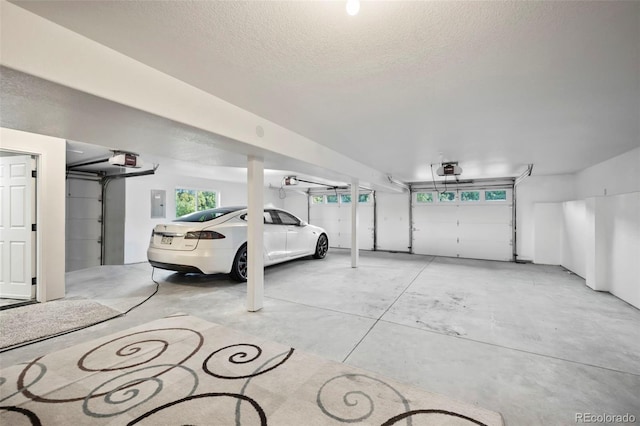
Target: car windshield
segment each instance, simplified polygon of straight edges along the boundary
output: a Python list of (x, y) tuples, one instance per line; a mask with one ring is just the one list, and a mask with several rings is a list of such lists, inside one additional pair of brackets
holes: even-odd
[(223, 208), (219, 208), (195, 212), (180, 217), (174, 220), (174, 222), (206, 222), (220, 217), (233, 212), (244, 209), (246, 207), (225, 207)]

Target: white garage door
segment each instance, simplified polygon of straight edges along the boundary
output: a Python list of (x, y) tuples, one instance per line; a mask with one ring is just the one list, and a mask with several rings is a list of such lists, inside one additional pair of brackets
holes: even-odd
[(376, 192), (376, 198), (377, 220), (376, 222), (377, 230), (376, 248), (379, 250), (408, 252), (410, 248), (410, 225), (409, 221), (410, 213), (410, 192), (397, 194), (393, 193)]
[(441, 192), (418, 191), (412, 194), (413, 232), (413, 251), (418, 254), (506, 261), (512, 260), (512, 192), (511, 188), (497, 189), (475, 189)]
[(101, 191), (101, 186), (98, 181), (79, 179), (69, 177), (66, 182), (67, 186), (66, 231), (66, 272), (97, 266), (101, 265), (101, 218), (102, 214)]
[[(310, 195), (309, 223), (322, 227), (327, 231), (330, 247), (351, 248), (351, 198), (350, 193), (338, 193), (316, 194)], [(361, 193), (358, 209), (359, 230), (358, 237), (359, 249), (373, 250), (374, 244), (374, 207), (372, 193)]]

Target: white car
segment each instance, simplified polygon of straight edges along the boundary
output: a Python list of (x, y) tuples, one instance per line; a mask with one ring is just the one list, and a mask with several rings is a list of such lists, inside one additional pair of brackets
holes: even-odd
[[(243, 207), (226, 207), (196, 212), (179, 218), (169, 224), (158, 225), (153, 229), (147, 255), (149, 263), (155, 267), (185, 273), (201, 273), (205, 274), (230, 273), (231, 277), (239, 281), (247, 281), (247, 209)], [(325, 257), (329, 248), (327, 235), (324, 229), (306, 223), (287, 211), (275, 208), (264, 208), (264, 262), (266, 266), (310, 255), (320, 259)]]

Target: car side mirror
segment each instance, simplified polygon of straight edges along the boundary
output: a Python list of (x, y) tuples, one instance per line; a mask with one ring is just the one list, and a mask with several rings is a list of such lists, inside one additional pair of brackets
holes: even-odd
[(299, 224), (300, 227), (304, 227), (308, 225), (308, 223), (304, 221), (300, 221)]

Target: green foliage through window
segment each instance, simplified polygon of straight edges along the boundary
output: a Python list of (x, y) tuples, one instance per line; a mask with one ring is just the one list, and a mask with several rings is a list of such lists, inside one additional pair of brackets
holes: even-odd
[(327, 203), (338, 203), (338, 196), (336, 195), (327, 195), (326, 198)]
[(205, 191), (199, 191), (187, 189), (176, 189), (176, 217), (180, 217), (197, 211), (201, 211), (215, 208), (217, 205), (217, 195), (215, 192)]
[(324, 196), (322, 195), (315, 195), (317, 196), (312, 196), (312, 203), (315, 204), (323, 204), (324, 202)]
[(485, 200), (488, 201), (506, 201), (507, 197), (506, 192), (506, 190), (496, 190), (492, 191), (485, 191)]
[(479, 201), (480, 199), (480, 192), (478, 191), (464, 191), (460, 193), (460, 200), (464, 202), (469, 201)]
[(442, 192), (440, 193), (439, 194), (439, 201), (442, 202), (451, 202), (455, 201), (455, 192)]
[(365, 203), (369, 201), (369, 194), (359, 194), (359, 202), (361, 203)]
[(351, 195), (347, 194), (341, 194), (341, 202), (344, 203), (351, 203)]
[(416, 194), (416, 201), (419, 203), (431, 203), (434, 201), (432, 192), (423, 193), (421, 192)]
[(176, 217), (180, 217), (185, 215), (196, 211), (195, 208), (196, 207), (195, 200), (195, 190), (176, 189)]

